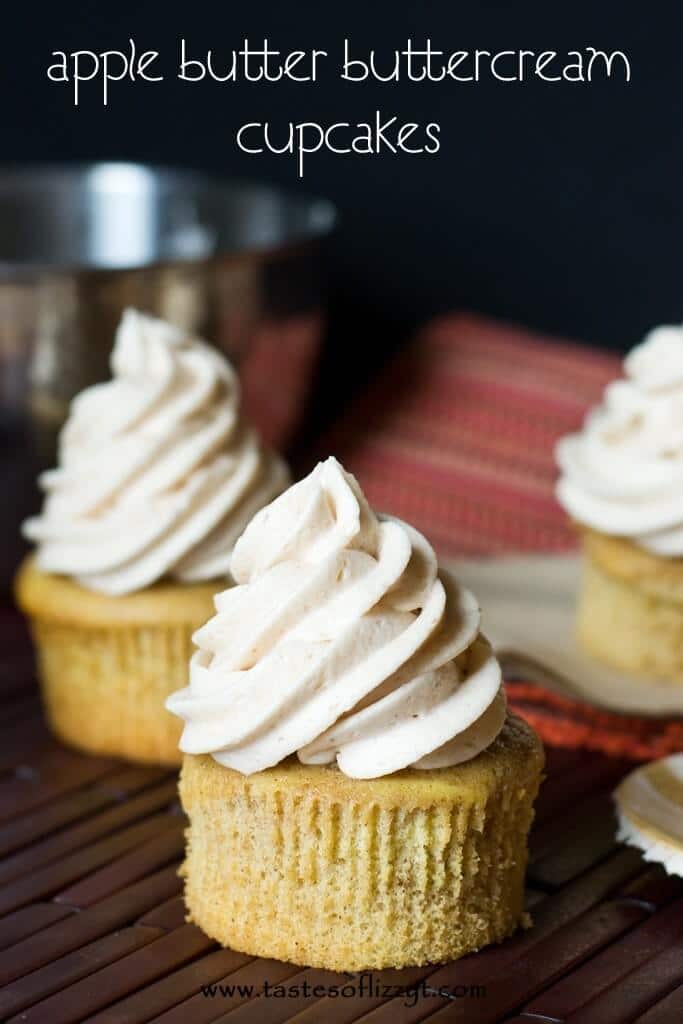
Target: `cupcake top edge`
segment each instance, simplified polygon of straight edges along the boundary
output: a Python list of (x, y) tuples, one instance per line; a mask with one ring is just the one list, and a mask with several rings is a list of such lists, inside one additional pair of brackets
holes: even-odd
[(227, 576), (233, 545), (252, 515), (286, 487), (291, 479), (284, 461), (262, 447), (259, 437), (241, 416), (239, 381), (225, 355), (177, 326), (128, 308), (118, 326), (111, 357), (111, 380), (87, 388), (74, 398), (59, 439), (58, 467), (43, 474), (39, 480), (45, 496), (42, 512), (22, 525), (24, 536), (36, 544), (36, 565), (41, 571), (68, 576), (92, 591), (113, 595), (131, 594), (165, 578), (191, 583)]
[(683, 325), (655, 327), (624, 359), (624, 377), (606, 386), (601, 404), (590, 410), (580, 431), (562, 438), (555, 449), (560, 472), (556, 493), (560, 503), (575, 522), (604, 534), (625, 538), (654, 555), (672, 558), (683, 557), (683, 330)]
[(230, 568), (237, 585), (215, 596), (216, 614), (194, 636), (197, 649), (191, 660), (189, 685), (169, 698), (166, 707), (185, 721), (180, 747), (189, 754), (212, 754), (217, 762), (247, 775), (274, 766), (296, 752), (303, 764), (336, 764), (350, 778), (377, 778), (410, 766), (420, 769), (447, 767), (472, 759), (496, 739), (507, 717), (500, 667), (481, 630), (478, 601), (449, 573), (439, 568), (433, 548), (419, 532), (399, 519), (373, 512), (354, 477), (331, 457), (257, 513), (235, 545)]

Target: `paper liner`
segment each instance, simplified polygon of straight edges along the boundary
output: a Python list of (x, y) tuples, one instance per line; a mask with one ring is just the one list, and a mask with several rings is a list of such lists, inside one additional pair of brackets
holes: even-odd
[(641, 767), (626, 777), (615, 792), (619, 826), (617, 834), (618, 839), (642, 850), (645, 860), (661, 863), (668, 873), (683, 876), (683, 753), (679, 753)]
[(344, 972), (451, 960), (505, 937), (525, 922), (523, 894), (528, 834), (543, 763), (539, 740), (527, 725), (512, 716), (493, 745), (473, 760), (452, 768), (421, 771), (410, 769), (374, 780), (347, 779), (336, 767), (302, 765), (295, 759), (247, 777), (221, 766), (208, 756), (185, 756), (179, 789), (190, 822), (184, 868), (186, 905), (191, 919), (213, 938), (236, 951)]
[(193, 650), (192, 635), (213, 612), (213, 595), (224, 583), (186, 585), (170, 581), (121, 598), (92, 593), (69, 579), (40, 572), (29, 558), (22, 567), (16, 581), (17, 602), (28, 617), (36, 649), (39, 677), (47, 720), (57, 736), (65, 742), (87, 752), (149, 763), (179, 764), (182, 758), (177, 746), (183, 724), (166, 710), (164, 704), (170, 693), (186, 685), (189, 659)]
[(55, 734), (66, 743), (88, 752), (147, 763), (179, 764), (182, 756), (177, 748), (183, 724), (165, 709), (164, 702), (171, 692), (186, 684), (188, 660), (193, 650), (191, 639), (195, 627), (147, 627), (107, 630), (81, 629), (33, 620), (32, 631), (37, 653), (42, 696), (49, 725)]

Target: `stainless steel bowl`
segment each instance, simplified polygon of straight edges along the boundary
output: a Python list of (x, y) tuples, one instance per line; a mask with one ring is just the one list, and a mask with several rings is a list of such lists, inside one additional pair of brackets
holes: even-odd
[[(211, 340), (238, 365), (258, 332), (298, 323), (319, 334), (324, 293), (320, 245), (335, 225), (335, 210), (327, 201), (292, 197), (270, 188), (215, 180), (194, 172), (115, 162), (62, 167), (8, 168), (0, 171), (0, 428), (4, 436), (2, 474), (11, 490), (9, 523), (1, 523), (7, 539), (35, 497), (32, 484), (37, 466), (54, 458), (54, 442), (72, 397), (86, 385), (106, 378), (114, 330), (124, 307), (131, 305), (166, 318)], [(5, 556), (0, 559), (0, 578), (7, 577)], [(283, 346), (292, 332), (282, 330)]]

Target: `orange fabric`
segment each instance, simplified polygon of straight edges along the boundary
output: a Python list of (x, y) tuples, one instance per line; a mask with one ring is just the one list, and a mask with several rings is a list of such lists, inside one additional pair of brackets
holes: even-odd
[(613, 756), (647, 760), (662, 757), (683, 749), (683, 721), (679, 719), (654, 719), (622, 715), (597, 708), (586, 703), (570, 699), (533, 684), (522, 682), (507, 682), (506, 687), (511, 706), (530, 723), (550, 745), (600, 750)]

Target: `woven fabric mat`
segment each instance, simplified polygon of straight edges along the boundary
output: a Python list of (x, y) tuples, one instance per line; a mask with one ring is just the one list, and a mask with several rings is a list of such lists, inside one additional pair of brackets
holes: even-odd
[(308, 314), (262, 324), (255, 336), (251, 336), (249, 346), (239, 357), (239, 370), (244, 410), (247, 418), (256, 424), (265, 443), (284, 451), (301, 425), (302, 414), (305, 410), (318, 359), (323, 320), (322, 314)]

